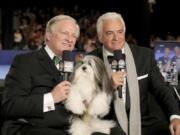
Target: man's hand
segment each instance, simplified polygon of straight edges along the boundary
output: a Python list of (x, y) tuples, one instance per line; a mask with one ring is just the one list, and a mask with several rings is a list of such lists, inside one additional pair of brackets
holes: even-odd
[(69, 93), (70, 87), (70, 82), (66, 81), (64, 81), (60, 83), (54, 87), (51, 93), (52, 93), (52, 98), (53, 96), (54, 103), (58, 103), (66, 99)]
[(122, 86), (124, 82), (124, 77), (126, 76), (126, 72), (122, 72), (118, 71), (119, 72), (114, 72), (112, 75), (112, 79), (111, 77), (113, 86), (114, 89), (118, 87), (118, 86)]
[(171, 119), (170, 128), (171, 135), (180, 135), (180, 119), (174, 118), (172, 121)]

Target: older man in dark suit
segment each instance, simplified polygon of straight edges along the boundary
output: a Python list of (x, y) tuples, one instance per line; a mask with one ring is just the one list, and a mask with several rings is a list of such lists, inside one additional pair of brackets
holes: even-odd
[[(63, 77), (59, 72), (59, 64), (58, 59), (62, 59), (62, 54), (64, 50), (73, 51), (76, 41), (79, 36), (79, 27), (76, 22), (72, 17), (64, 15), (58, 15), (49, 20), (46, 27), (45, 40), (46, 46), (38, 51), (16, 56), (14, 60), (10, 70), (6, 78), (2, 104), (2, 111), (5, 118), (5, 122), (3, 123), (2, 134), (5, 135), (68, 135), (69, 124), (70, 120), (70, 114), (65, 108), (63, 102), (67, 98), (70, 88), (70, 82), (64, 81)], [(111, 132), (111, 135), (125, 135), (120, 128), (114, 127)], [(93, 133), (93, 135), (97, 135), (102, 133)], [(57, 62), (57, 66), (53, 62)]]
[[(97, 25), (97, 30), (99, 41), (103, 44), (102, 48), (98, 48), (98, 49), (90, 53), (99, 57), (103, 59), (110, 77), (114, 86), (115, 91), (114, 106), (115, 118), (121, 126), (126, 134), (131, 135), (169, 135), (171, 132), (171, 135), (180, 135), (180, 112), (178, 104), (175, 99), (172, 91), (166, 84), (155, 62), (152, 50), (134, 45), (128, 45), (125, 40), (125, 33), (126, 29), (124, 21), (120, 14), (112, 12), (108, 12), (98, 18)], [(168, 124), (153, 117), (149, 111), (148, 100), (148, 93), (153, 93), (158, 100), (161, 100), (162, 106), (166, 107), (167, 114), (170, 119), (170, 131)], [(125, 54), (126, 58), (125, 62), (126, 64), (126, 71), (119, 71), (115, 72), (111, 71), (111, 65), (109, 64), (107, 56), (113, 55), (114, 50), (121, 50)], [(117, 93), (121, 93), (122, 95), (120, 98)], [(121, 86), (123, 89), (117, 89)]]
[(46, 46), (38, 51), (16, 56), (14, 60), (5, 81), (5, 86), (2, 103), (2, 111), (5, 118), (6, 119), (3, 125), (2, 131), (3, 135), (65, 135), (67, 131), (69, 120), (69, 114), (64, 107), (63, 101), (67, 98), (70, 86), (70, 82), (64, 81), (62, 75), (59, 74), (58, 69), (58, 65), (54, 65), (53, 60), (54, 58), (61, 59), (63, 50), (73, 51), (75, 44), (80, 32), (79, 27), (75, 19), (69, 16), (63, 15), (58, 15), (49, 20), (47, 24), (45, 35), (45, 40)]

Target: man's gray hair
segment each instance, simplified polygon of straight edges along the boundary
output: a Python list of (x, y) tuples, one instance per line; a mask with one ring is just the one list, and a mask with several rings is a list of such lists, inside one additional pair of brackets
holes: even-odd
[(48, 32), (52, 32), (52, 26), (57, 22), (64, 20), (69, 20), (75, 23), (77, 28), (76, 38), (77, 37), (78, 38), (80, 34), (80, 29), (78, 24), (76, 20), (70, 16), (66, 15), (58, 15), (54, 17), (49, 20), (46, 25), (46, 31)]
[(121, 14), (114, 12), (108, 12), (104, 14), (98, 18), (97, 25), (97, 33), (98, 35), (102, 35), (102, 31), (103, 21), (108, 20), (118, 20), (122, 23), (124, 32), (125, 34), (126, 28), (125, 23), (123, 18), (122, 18)]

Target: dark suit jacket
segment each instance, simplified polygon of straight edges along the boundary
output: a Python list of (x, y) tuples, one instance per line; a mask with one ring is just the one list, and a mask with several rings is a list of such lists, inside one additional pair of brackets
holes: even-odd
[[(157, 119), (150, 113), (148, 102), (148, 94), (149, 92), (153, 94), (162, 104), (161, 105), (165, 107), (166, 107), (168, 117), (169, 116), (173, 114), (177, 114), (180, 115), (180, 114), (177, 101), (175, 99), (171, 88), (166, 85), (162, 76), (158, 68), (154, 59), (153, 51), (152, 50), (147, 48), (141, 47), (134, 45), (130, 45), (130, 48), (132, 52), (134, 59), (138, 77), (146, 75), (148, 75), (147, 77), (143, 78), (140, 80), (138, 80), (139, 84), (140, 94), (140, 105), (141, 111), (142, 125), (145, 126), (153, 124)], [(99, 57), (102, 59), (103, 59), (102, 50), (102, 48), (98, 48), (98, 49), (92, 52), (91, 53), (91, 54)]]
[(5, 86), (3, 98), (2, 105), (3, 114), (6, 119), (4, 126), (7, 131), (12, 131), (13, 135), (13, 129), (20, 128), (26, 125), (38, 127), (58, 128), (59, 129), (65, 130), (68, 123), (69, 117), (69, 113), (65, 109), (63, 104), (61, 103), (55, 105), (55, 110), (44, 113), (43, 110), (43, 98), (44, 94), (50, 92), (56, 84), (63, 80), (59, 73), (52, 61), (44, 49), (43, 47), (42, 49), (38, 51), (16, 56), (12, 64), (9, 72), (6, 78), (5, 82)]

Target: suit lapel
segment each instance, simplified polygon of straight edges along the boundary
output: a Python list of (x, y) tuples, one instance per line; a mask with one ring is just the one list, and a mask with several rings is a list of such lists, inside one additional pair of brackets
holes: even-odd
[(59, 82), (61, 79), (59, 71), (57, 69), (48, 55), (44, 48), (43, 48), (39, 51), (38, 55), (38, 59), (43, 68), (49, 73), (52, 74), (52, 75), (57, 82)]

